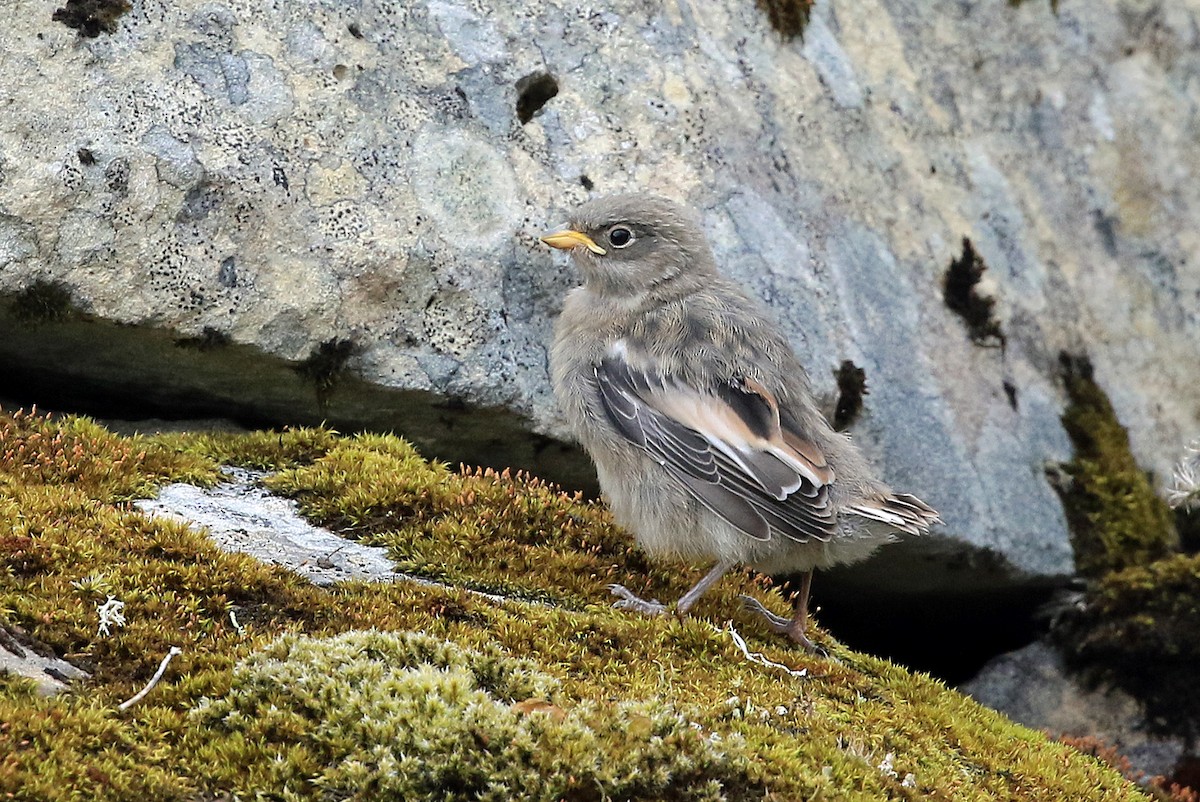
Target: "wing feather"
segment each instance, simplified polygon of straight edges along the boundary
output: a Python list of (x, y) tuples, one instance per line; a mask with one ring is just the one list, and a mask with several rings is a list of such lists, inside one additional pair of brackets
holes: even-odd
[(615, 348), (595, 367), (595, 381), (602, 408), (620, 433), (665, 467), (703, 505), (751, 537), (762, 540), (775, 533), (796, 541), (828, 540), (836, 534), (836, 516), (829, 499), (829, 486), (836, 477), (818, 448), (795, 433), (782, 429), (777, 404), (765, 387), (749, 378), (740, 378), (700, 391), (672, 377), (633, 367), (623, 346)]

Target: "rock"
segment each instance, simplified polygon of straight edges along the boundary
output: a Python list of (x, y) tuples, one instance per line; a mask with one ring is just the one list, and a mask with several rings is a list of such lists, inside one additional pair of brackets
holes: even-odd
[[(135, 501), (135, 505), (145, 513), (187, 523), (192, 528), (205, 531), (215, 544), (224, 551), (246, 554), (266, 564), (282, 566), (321, 587), (352, 580), (372, 582), (407, 581), (441, 588), (447, 585), (397, 571), (385, 548), (361, 544), (310, 523), (299, 514), (296, 502), (270, 494), (257, 483), (265, 473), (226, 465), (222, 470), (229, 480), (211, 488), (200, 487), (185, 483), (174, 483), (161, 488), (154, 498)], [(498, 596), (468, 589), (472, 593), (494, 600), (502, 600)]]
[(1143, 705), (1128, 694), (1113, 687), (1088, 688), (1067, 672), (1062, 657), (1050, 646), (1042, 642), (1036, 642), (1024, 648), (996, 657), (974, 679), (957, 688), (982, 704), (997, 710), (1024, 725), (1058, 735), (1094, 737), (1114, 747), (1138, 769), (1150, 776), (1171, 776), (1186, 750), (1183, 737), (1149, 733)]
[(210, 489), (182, 483), (175, 483), (162, 488), (154, 498), (134, 502), (137, 507), (147, 513), (185, 522), (194, 527), (205, 529), (216, 545), (226, 551), (245, 553), (267, 564), (282, 566), (321, 586), (347, 580), (390, 581), (396, 577), (394, 567), (382, 548), (366, 546), (344, 538), (309, 523), (299, 516), (295, 502), (274, 496), (254, 484), (264, 473), (237, 468), (224, 468), (230, 480)]
[(37, 693), (46, 696), (66, 690), (70, 681), (90, 677), (88, 673), (56, 656), (52, 649), (30, 637), (20, 628), (0, 621), (0, 675), (11, 673), (34, 680)]
[[(1063, 514), (1042, 465), (1069, 457), (1057, 371), (1060, 351), (1089, 355), (1143, 466), (1164, 477), (1181, 444), (1200, 427), (1193, 390), (1200, 381), (1200, 272), (1187, 263), (1200, 248), (1194, 78), (1200, 67), (1196, 13), (1185, 0), (1166, 0), (1135, 14), (1128, 2), (904, 5), (821, 0), (800, 39), (782, 38), (752, 2), (608, 3), (602, 11), (562, 3), (244, 4), (183, 0), (141, 4), (98, 25), (91, 39), (43, 14), (16, 14), (0, 33), (0, 291), (13, 296), (0, 315), (0, 352), (12, 396), (52, 386), (70, 397), (130, 393), (167, 409), (255, 419), (398, 429), (437, 457), (519, 465), (580, 485), (587, 463), (551, 440), (563, 434), (547, 384), (545, 344), (562, 295), (577, 279), (534, 239), (590, 193), (649, 188), (698, 206), (721, 263), (775, 309), (832, 412), (837, 400), (835, 372), (847, 359), (865, 372), (867, 397), (853, 432), (896, 487), (919, 494), (943, 511), (946, 535), (916, 544), (915, 570), (877, 570), (887, 583), (974, 586), (982, 574), (954, 568), (964, 548), (1000, 556), (1005, 568), (987, 582), (1068, 574), (1074, 567)], [(941, 298), (945, 271), (966, 259), (965, 239), (986, 268), (973, 286), (1004, 339), (983, 340)]]

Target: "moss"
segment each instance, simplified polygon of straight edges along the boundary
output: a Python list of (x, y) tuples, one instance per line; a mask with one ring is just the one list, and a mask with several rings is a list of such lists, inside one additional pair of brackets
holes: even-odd
[[(441, 799), (471, 799), (485, 776), (506, 783), (553, 777), (529, 791), (568, 799), (693, 798), (1025, 800), (1040, 799), (1138, 800), (1146, 797), (1111, 769), (1017, 725), (924, 676), (845, 648), (817, 633), (836, 660), (816, 659), (741, 617), (735, 597), (747, 580), (729, 577), (692, 619), (648, 619), (611, 609), (602, 584), (645, 574), (648, 589), (664, 598), (688, 585), (698, 569), (676, 565), (646, 567), (601, 510), (522, 477), (449, 470), (420, 460), (405, 443), (390, 437), (341, 438), (328, 431), (119, 439), (86, 420), (0, 414), (0, 440), (21, 457), (0, 462), (0, 549), (21, 557), (0, 562), (0, 614), (63, 657), (93, 671), (93, 678), (59, 697), (38, 699), (25, 681), (0, 678), (0, 793), (24, 800), (137, 800), (373, 798), (453, 769), (458, 786), (445, 786)], [(454, 587), (347, 584), (322, 589), (246, 557), (220, 552), (201, 533), (133, 511), (128, 499), (174, 478), (214, 482), (221, 462), (231, 459), (284, 469), (274, 483), (296, 494), (311, 513), (340, 520), (357, 536), (386, 539), (413, 564), (462, 584), (503, 585), (556, 603), (496, 602)], [(418, 761), (412, 774), (390, 771), (399, 744), (429, 730), (401, 731), (400, 721), (427, 724), (420, 699), (428, 699), (430, 719), (443, 722), (453, 761)], [(183, 649), (153, 692), (125, 713), (115, 707), (144, 684), (172, 645)], [(125, 602), (126, 625), (100, 635), (96, 607), (110, 595)], [(722, 623), (735, 616), (751, 649), (795, 674), (747, 661)], [(342, 710), (339, 702), (352, 698), (366, 717)], [(490, 546), (488, 532), (502, 533), (508, 546)], [(466, 493), (457, 519), (449, 506)]]
[(1004, 347), (1006, 340), (999, 323), (994, 316), (995, 299), (979, 293), (978, 285), (986, 269), (986, 265), (968, 238), (963, 237), (963, 255), (952, 261), (943, 278), (943, 299), (949, 309), (957, 314), (965, 323), (972, 341), (977, 345)]
[(789, 40), (802, 37), (810, 16), (814, 0), (756, 0), (757, 7), (766, 14), (773, 29), (785, 39)]
[(79, 37), (96, 38), (102, 33), (116, 33), (118, 19), (132, 8), (128, 0), (67, 0), (66, 5), (54, 11), (52, 19), (78, 31)]
[(1096, 679), (1118, 684), (1146, 703), (1150, 720), (1164, 730), (1196, 738), (1200, 712), (1200, 683), (1196, 668), (1200, 663), (1200, 581), (1200, 555), (1176, 555), (1142, 565), (1131, 567), (1105, 575), (1088, 590), (1082, 602), (1058, 624), (1056, 633), (1073, 665)]
[(1143, 565), (1168, 554), (1179, 544), (1171, 510), (1156, 494), (1147, 476), (1138, 466), (1131, 452), (1127, 433), (1120, 423), (1105, 393), (1094, 380), (1091, 366), (1087, 359), (1062, 355), (1064, 379), (1069, 400), (1062, 422), (1074, 446), (1074, 460), (1063, 467), (1068, 480), (1058, 485), (1071, 533), (1078, 569), (1084, 575), (1093, 576), (1135, 565)]
[(856, 421), (863, 408), (864, 398), (868, 393), (866, 383), (865, 370), (856, 366), (851, 360), (844, 360), (835, 374), (838, 388), (838, 395), (833, 422), (834, 428), (838, 431), (845, 431)]
[[(763, 787), (751, 779), (751, 761), (735, 743), (726, 749), (661, 702), (577, 703), (561, 698), (559, 683), (527, 662), (513, 659), (493, 647), (477, 651), (422, 634), (357, 631), (326, 639), (286, 636), (237, 666), (229, 692), (217, 700), (202, 700), (192, 718), (204, 732), (238, 736), (260, 752), (262, 763), (279, 770), (267, 785), (287, 795), (304, 795), (314, 787), (328, 798), (391, 800), (428, 799), (527, 800), (711, 800), (763, 798)], [(262, 786), (241, 784), (233, 773), (226, 788), (248, 796)], [(272, 764), (272, 756), (291, 751), (293, 759)], [(318, 768), (315, 774), (295, 770), (301, 766)]]
[(54, 281), (36, 280), (23, 290), (11, 297), (11, 307), (13, 315), (19, 320), (30, 323), (39, 323), (56, 321), (67, 317), (75, 308), (70, 291), (63, 283)]
[[(355, 540), (386, 547), (398, 570), (479, 590), (564, 604), (579, 609), (605, 596), (605, 584), (630, 582), (635, 588), (666, 598), (682, 595), (703, 571), (648, 565), (632, 547), (630, 538), (613, 524), (604, 509), (519, 472), (450, 468), (423, 460), (410, 445), (392, 436), (362, 435), (344, 440), (311, 464), (280, 472), (266, 482), (273, 491), (298, 499), (303, 512), (317, 522)], [(728, 588), (745, 582), (740, 575), (727, 581)]]

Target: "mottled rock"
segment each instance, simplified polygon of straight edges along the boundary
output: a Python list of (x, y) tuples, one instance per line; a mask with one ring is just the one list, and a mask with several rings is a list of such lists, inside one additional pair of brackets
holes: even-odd
[[(1200, 15), (1187, 0), (1024, 3), (817, 2), (803, 38), (784, 40), (753, 2), (611, 2), (599, 10), (565, 3), (366, 0), (362, 3), (268, 4), (183, 0), (139, 3), (92, 39), (27, 9), (0, 28), (0, 292), (16, 294), (42, 282), (67, 288), (76, 319), (19, 321), (0, 303), (0, 357), (25, 384), (49, 375), (59, 387), (126, 387), (184, 411), (198, 399), (235, 404), (247, 415), (383, 425), (414, 437), (429, 454), (541, 466), (541, 449), (500, 437), (478, 448), (487, 423), (454, 431), (440, 411), (405, 418), (365, 413), (330, 385), (270, 380), (270, 360), (301, 362), (329, 343), (351, 342), (344, 369), (368, 383), (466, 404), (517, 414), (537, 433), (562, 435), (546, 379), (545, 346), (562, 295), (577, 279), (534, 239), (590, 194), (644, 187), (698, 206), (720, 261), (776, 311), (833, 413), (837, 370), (846, 359), (865, 371), (867, 395), (853, 431), (895, 486), (921, 495), (943, 511), (949, 544), (926, 541), (937, 554), (969, 546), (1000, 554), (1018, 574), (1049, 577), (1073, 570), (1065, 520), (1042, 464), (1067, 458), (1058, 352), (1088, 353), (1143, 465), (1166, 477), (1172, 455), (1198, 430), (1200, 254), (1200, 149), (1195, 148), (1200, 64)], [(79, 315), (257, 350), (268, 369), (235, 370), (213, 352), (175, 370), (169, 352), (144, 370), (96, 325), (81, 335)], [(943, 274), (963, 253), (965, 237), (986, 266), (980, 284), (1007, 347), (984, 347), (942, 299)], [(886, 571), (886, 581), (904, 585), (914, 572)]]

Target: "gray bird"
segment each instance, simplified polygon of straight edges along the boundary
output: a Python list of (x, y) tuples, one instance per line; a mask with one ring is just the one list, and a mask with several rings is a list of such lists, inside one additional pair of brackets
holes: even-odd
[[(813, 569), (862, 560), (897, 533), (921, 534), (938, 520), (936, 511), (914, 496), (894, 492), (880, 481), (849, 438), (834, 431), (813, 403), (805, 372), (789, 344), (757, 301), (720, 273), (698, 222), (679, 205), (654, 195), (628, 194), (592, 200), (575, 211), (567, 229), (541, 238), (549, 246), (570, 251), (585, 283), (569, 293), (556, 324), (550, 363), (554, 392), (567, 422), (596, 465), (600, 485), (619, 524), (633, 532), (639, 545), (651, 556), (715, 560), (717, 565), (675, 604), (680, 615), (727, 572), (741, 563), (766, 574), (802, 574), (793, 617), (780, 617), (748, 597), (742, 599), (775, 630), (814, 650), (806, 634), (809, 588)], [(654, 615), (669, 609), (657, 600), (642, 600), (621, 585), (611, 585), (620, 607)]]

